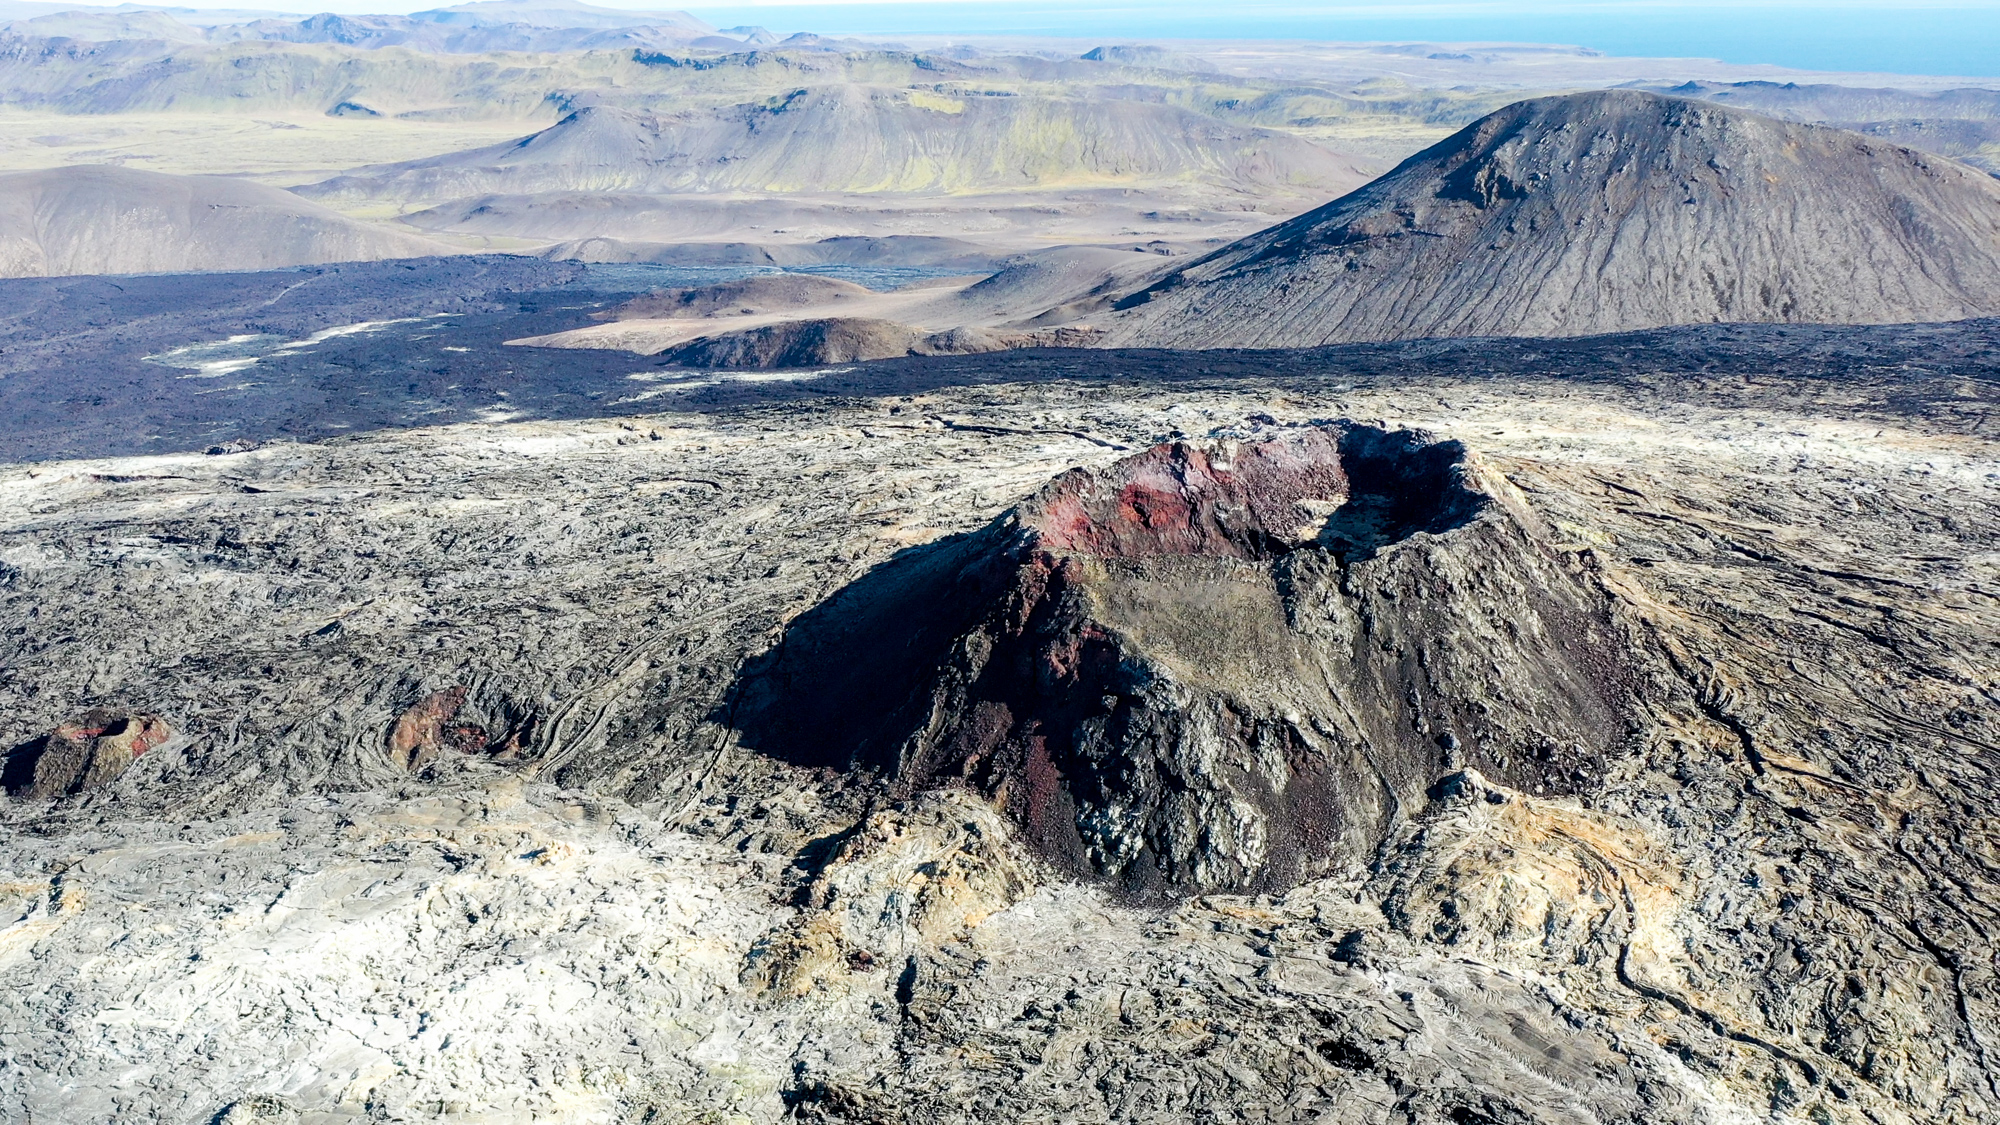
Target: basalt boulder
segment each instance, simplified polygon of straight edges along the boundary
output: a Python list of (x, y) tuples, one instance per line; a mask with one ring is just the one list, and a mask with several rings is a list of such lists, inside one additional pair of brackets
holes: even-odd
[(1635, 657), (1586, 561), (1555, 546), (1517, 492), (1457, 441), (1339, 422), (1293, 429), (1261, 440), (1163, 444), (1100, 470), (1073, 469), (988, 528), (899, 556), (792, 622), (780, 644), (744, 671), (726, 715), (747, 745), (807, 766), (872, 773), (897, 792), (968, 786), (1002, 806), (1044, 857), (1077, 875), (1107, 879), (1133, 895), (1282, 888), (1368, 858), (1441, 776), (1468, 766), (1523, 791), (1560, 795), (1589, 789), (1639, 713)]

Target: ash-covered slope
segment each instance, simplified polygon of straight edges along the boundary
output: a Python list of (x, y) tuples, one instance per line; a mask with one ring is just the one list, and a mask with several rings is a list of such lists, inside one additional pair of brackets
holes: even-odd
[(1829, 125), (1960, 159), (1991, 174), (2000, 168), (2000, 90), (1969, 88), (1929, 91), (1813, 83), (1750, 81), (1728, 83), (1688, 81), (1651, 87), (1661, 93), (1730, 105), (1788, 120)]
[(514, 143), (364, 170), (301, 191), (318, 197), (438, 200), (485, 194), (575, 191), (934, 191), (1159, 181), (1214, 183), (1244, 189), (1339, 189), (1360, 183), (1366, 175), (1349, 159), (1283, 133), (1234, 126), (1171, 106), (1134, 102), (1025, 96), (947, 96), (887, 87), (844, 85), (799, 90), (765, 102), (663, 115), (601, 106), (581, 109), (550, 128)]
[(1606, 91), (1524, 101), (1487, 116), (1357, 192), (1209, 255), (1120, 303), (1130, 314), (1111, 340), (1175, 346), (1295, 347), (1333, 342), (1480, 335), (1563, 336), (1708, 322), (1884, 323), (1950, 320), (2000, 312), (2000, 182), (1949, 160), (1831, 128), (1787, 123), (1716, 105), (1632, 91)]
[(273, 187), (225, 177), (172, 175), (108, 166), (78, 166), (0, 176), (0, 276), (13, 277), (252, 269), (436, 255), (453, 250), (424, 238), (367, 225)]
[(1455, 442), (1339, 422), (1241, 444), (1157, 446), (1100, 471), (1071, 470), (993, 527), (891, 563), (794, 622), (781, 645), (743, 680), (730, 710), (748, 745), (806, 764), (875, 771), (907, 790), (970, 785), (993, 798), (1059, 868), (1111, 879), (1133, 892), (1281, 889), (1365, 860), (1444, 773), (1470, 766), (1535, 794), (1573, 793), (1596, 778), (1634, 715), (1633, 661), (1590, 574), (1552, 549), (1514, 490)]

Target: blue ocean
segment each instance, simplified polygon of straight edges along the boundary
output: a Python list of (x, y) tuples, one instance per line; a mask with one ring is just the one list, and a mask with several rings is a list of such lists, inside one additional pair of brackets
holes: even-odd
[(1012, 34), (1114, 39), (1153, 38), (1305, 39), (1339, 41), (1524, 42), (1581, 45), (1617, 55), (1715, 58), (1734, 63), (1761, 63), (1808, 69), (2000, 77), (2000, 5), (1948, 7), (1605, 4), (1507, 14), (1497, 5), (1463, 5), (1456, 16), (1443, 7), (1419, 6), (1414, 14), (1397, 14), (1397, 7), (1259, 3), (1107, 2), (1060, 5), (1038, 0), (1014, 3), (845, 3), (693, 8), (695, 14), (723, 26), (755, 23), (781, 33), (951, 35)]

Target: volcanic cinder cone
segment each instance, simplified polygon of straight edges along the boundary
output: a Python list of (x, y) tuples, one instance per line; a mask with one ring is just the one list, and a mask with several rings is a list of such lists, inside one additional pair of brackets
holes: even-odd
[(1719, 105), (1631, 91), (1602, 91), (1524, 101), (1491, 114), (1346, 197), (1216, 251), (1119, 302), (1125, 313), (1108, 342), (1183, 347), (1298, 347), (1340, 342), (1457, 336), (1573, 336), (1709, 322), (1875, 323), (1937, 321), (2000, 314), (2000, 181), (1954, 161), (1839, 129), (1783, 122)]
[(806, 765), (875, 772), (900, 791), (967, 785), (1002, 805), (1046, 858), (1079, 875), (1108, 878), (1134, 894), (1281, 888), (1366, 858), (1441, 775), (1468, 765), (1521, 790), (1564, 794), (1590, 785), (1622, 738), (1635, 704), (1628, 650), (1586, 565), (1550, 546), (1515, 492), (1456, 442), (1344, 423), (1295, 429), (1262, 441), (1161, 445), (1099, 471), (1071, 470), (990, 528), (899, 557), (794, 621), (782, 643), (741, 679), (731, 715), (746, 744)]

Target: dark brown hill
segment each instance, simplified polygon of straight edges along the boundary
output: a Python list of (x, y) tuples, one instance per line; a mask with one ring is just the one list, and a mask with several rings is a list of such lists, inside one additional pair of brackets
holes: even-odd
[(780, 273), (752, 276), (707, 286), (661, 290), (632, 299), (591, 318), (602, 320), (653, 319), (691, 319), (815, 308), (874, 296), (872, 291), (853, 282), (807, 274)]
[(1490, 115), (1339, 200), (1210, 254), (1119, 303), (1128, 315), (1109, 342), (1180, 346), (1296, 347), (1334, 342), (1480, 335), (1568, 336), (1704, 322), (1892, 323), (1948, 320), (2000, 313), (2000, 182), (1954, 161), (1840, 130), (1784, 122), (1713, 104), (1632, 91), (1604, 91), (1523, 101)]

